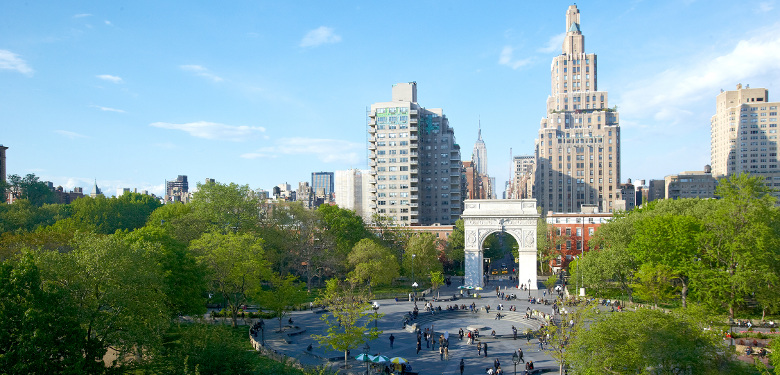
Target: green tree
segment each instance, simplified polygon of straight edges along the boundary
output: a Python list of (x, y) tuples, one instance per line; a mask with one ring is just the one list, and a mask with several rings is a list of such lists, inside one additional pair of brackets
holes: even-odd
[(361, 283), (365, 282), (368, 286), (370, 294), (372, 286), (390, 284), (393, 280), (399, 276), (399, 264), (397, 259), (391, 250), (379, 244), (375, 241), (371, 239), (361, 239), (354, 247), (348, 257), (348, 262), (353, 269), (349, 277)]
[(647, 262), (641, 265), (635, 276), (637, 282), (631, 285), (636, 295), (642, 299), (652, 301), (657, 308), (659, 301), (669, 300), (674, 294), (675, 290), (672, 284), (673, 280), (677, 277), (671, 267), (663, 264), (655, 264)]
[(147, 226), (126, 234), (126, 241), (145, 250), (157, 263), (163, 274), (164, 292), (166, 296), (165, 301), (169, 312), (175, 317), (179, 315), (203, 315), (206, 311), (204, 294), (207, 290), (206, 271), (205, 266), (197, 261), (185, 244), (175, 239), (159, 227), (151, 227)]
[(559, 363), (559, 373), (563, 375), (564, 369), (572, 360), (572, 352), (569, 347), (571, 340), (583, 331), (587, 321), (593, 310), (590, 305), (586, 304), (584, 306), (580, 306), (575, 310), (564, 316), (559, 324), (548, 324), (541, 327), (539, 333), (540, 337), (545, 337), (545, 351)]
[(189, 245), (190, 242), (198, 238), (209, 229), (209, 220), (203, 215), (198, 215), (193, 209), (193, 205), (181, 203), (176, 203), (166, 204), (153, 211), (150, 215), (146, 225), (150, 227), (162, 227), (170, 236), (183, 243)]
[(253, 294), (259, 287), (261, 279), (267, 274), (267, 265), (262, 246), (262, 240), (250, 234), (237, 234), (230, 232), (226, 234), (212, 233), (206, 233), (199, 239), (192, 242), (190, 248), (194, 253), (199, 262), (208, 269), (208, 278), (214, 291), (222, 296), (230, 310), (233, 327), (237, 327), (237, 317), (240, 306), (245, 304), (249, 295)]
[(284, 317), (288, 315), (288, 313), (307, 300), (307, 293), (297, 281), (297, 277), (290, 275), (283, 277), (277, 274), (272, 274), (269, 279), (270, 289), (261, 291), (258, 295), (263, 309), (274, 312), (278, 320), (280, 333), (282, 330), (282, 322)]
[(688, 291), (691, 281), (695, 274), (699, 256), (699, 241), (703, 228), (701, 221), (693, 216), (674, 214), (662, 214), (647, 217), (637, 220), (634, 226), (635, 234), (627, 249), (639, 263), (651, 263), (669, 266), (668, 272), (675, 274), (681, 286), (682, 307), (687, 307), (687, 299)]
[(537, 251), (539, 262), (539, 268), (540, 274), (550, 270), (550, 262), (558, 257), (560, 253), (560, 246), (565, 242), (565, 238), (558, 234), (558, 230), (551, 224), (548, 224), (545, 217), (541, 216), (537, 219)]
[(134, 193), (125, 193), (124, 195), (114, 198), (107, 198), (102, 195), (95, 197), (83, 197), (71, 202), (72, 218), (76, 227), (84, 231), (92, 231), (103, 234), (112, 234), (119, 230), (133, 230), (144, 226), (152, 212), (162, 204), (151, 196)]
[[(70, 304), (65, 291), (58, 285), (45, 286), (38, 269), (29, 253), (19, 257), (18, 261), (5, 261), (0, 264), (0, 311), (0, 366), (5, 374), (56, 374), (101, 373), (106, 368), (96, 360), (102, 359), (105, 348), (96, 348), (92, 337), (87, 336), (78, 319), (77, 308)], [(85, 340), (91, 344), (84, 345)]]
[(333, 278), (326, 281), (326, 288), (322, 297), (318, 298), (315, 303), (324, 306), (328, 312), (322, 315), (321, 319), (327, 324), (327, 335), (311, 335), (314, 339), (318, 341), (320, 345), (326, 345), (331, 347), (335, 350), (344, 352), (345, 367), (348, 360), (348, 351), (356, 348), (363, 343), (377, 338), (382, 332), (369, 324), (376, 319), (380, 318), (385, 314), (375, 314), (371, 312), (370, 294), (358, 288), (356, 282), (348, 280), (341, 283), (338, 279)]
[(706, 224), (707, 231), (703, 232), (701, 247), (702, 270), (696, 280), (697, 293), (704, 302), (715, 308), (725, 307), (731, 319), (741, 304), (755, 291), (755, 286), (766, 282), (765, 275), (778, 273), (778, 252), (780, 236), (778, 225), (778, 212), (769, 189), (765, 187), (761, 178), (754, 178), (744, 173), (720, 180), (716, 193), (721, 198), (708, 217)]
[[(105, 364), (112, 368), (141, 365), (147, 353), (155, 353), (160, 347), (162, 334), (168, 326), (170, 314), (166, 308), (162, 272), (155, 261), (143, 250), (134, 246), (129, 246), (126, 242), (114, 235), (77, 234), (74, 238), (74, 249), (69, 253), (40, 252), (34, 253), (44, 281), (65, 291), (67, 302), (76, 308), (77, 317), (88, 340), (83, 340), (83, 351), (88, 359), (99, 360), (110, 347), (117, 355), (117, 361)], [(136, 359), (130, 362), (126, 361), (129, 355)]]
[(233, 329), (225, 326), (202, 324), (192, 324), (178, 326), (171, 334), (173, 341), (168, 344), (157, 368), (157, 373), (181, 375), (187, 374), (187, 369), (195, 369), (195, 373), (204, 374), (226, 374), (257, 374), (258, 355), (249, 349), (247, 343), (246, 331)]
[[(412, 276), (412, 272), (417, 275), (428, 275), (433, 271), (442, 271), (442, 266), (438, 258), (439, 253), (436, 247), (436, 239), (432, 234), (426, 233), (412, 235), (408, 241), (403, 257), (403, 268), (406, 275)], [(425, 277), (420, 277), (421, 281)]]
[(238, 185), (234, 183), (226, 184), (210, 182), (205, 184), (197, 183), (197, 190), (193, 195), (191, 205), (194, 212), (209, 223), (210, 230), (225, 233), (231, 232), (238, 233), (246, 233), (256, 230), (259, 222), (259, 213), (260, 201), (248, 185)]
[(440, 286), (444, 284), (445, 281), (443, 272), (441, 271), (431, 271), (430, 274), (430, 278), (432, 289), (436, 292)]
[(452, 272), (455, 270), (462, 270), (464, 266), (465, 256), (465, 234), (464, 223), (462, 219), (458, 219), (455, 224), (453, 231), (449, 237), (446, 250), (447, 259), (453, 264), (453, 269), (447, 272)]
[(334, 238), (336, 252), (342, 258), (348, 255), (356, 244), (361, 240), (375, 237), (366, 227), (361, 217), (351, 210), (339, 208), (338, 206), (325, 204), (318, 207), (317, 212), (322, 219), (324, 228), (330, 236)]
[(46, 183), (42, 181), (34, 174), (28, 174), (23, 177), (14, 174), (7, 177), (6, 191), (10, 193), (14, 200), (19, 199), (26, 199), (34, 206), (39, 207), (45, 204), (57, 203), (56, 196)]
[(573, 336), (568, 346), (570, 352), (569, 363), (575, 374), (647, 374), (651, 368), (653, 374), (665, 374), (694, 373), (698, 374), (719, 373), (718, 369), (723, 365), (721, 338), (718, 333), (708, 330), (703, 330), (704, 326), (690, 316), (676, 313), (667, 314), (657, 310), (641, 309), (635, 312), (593, 315), (588, 329)]

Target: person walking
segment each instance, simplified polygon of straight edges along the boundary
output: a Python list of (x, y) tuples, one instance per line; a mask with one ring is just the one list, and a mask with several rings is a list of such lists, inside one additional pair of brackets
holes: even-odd
[(497, 371), (500, 367), (500, 363), (497, 357), (494, 361), (494, 371)]
[(483, 346), (484, 357), (486, 358), (488, 355), (488, 347), (487, 343), (484, 343)]
[(512, 328), (513, 336), (514, 340), (517, 340), (517, 330), (515, 326), (513, 324)]
[(522, 348), (518, 348), (518, 352), (519, 358), (523, 363), (525, 363), (524, 358), (523, 359), (524, 354), (522, 350)]
[(439, 349), (440, 357), (440, 361), (443, 361), (444, 359), (444, 348), (440, 345)]
[(459, 340), (462, 341), (464, 334), (464, 332), (462, 328), (459, 328)]
[(395, 339), (394, 334), (393, 336), (392, 332), (389, 338), (391, 350), (393, 348), (393, 344)]
[(463, 375), (465, 367), (464, 359), (462, 358), (459, 365), (460, 373), (462, 375)]
[(421, 349), (421, 342), (419, 339), (417, 342), (416, 350), (416, 354), (418, 354), (418, 356)]
[(481, 356), (482, 349), (482, 345), (483, 345), (480, 341), (480, 344), (479, 342), (477, 346), (478, 348), (478, 356)]

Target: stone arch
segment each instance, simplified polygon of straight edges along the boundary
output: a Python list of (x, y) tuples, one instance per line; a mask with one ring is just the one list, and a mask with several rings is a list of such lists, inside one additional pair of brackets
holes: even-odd
[(536, 228), (539, 215), (536, 211), (536, 201), (532, 199), (523, 200), (465, 200), (465, 209), (462, 216), (464, 223), (465, 275), (464, 286), (484, 287), (483, 262), (483, 255), (482, 246), (488, 235), (498, 232), (504, 232), (514, 237), (519, 246), (518, 267), (516, 276), (520, 283), (527, 283), (531, 279), (531, 288), (536, 289), (537, 280), (536, 265), (537, 256), (536, 243)]

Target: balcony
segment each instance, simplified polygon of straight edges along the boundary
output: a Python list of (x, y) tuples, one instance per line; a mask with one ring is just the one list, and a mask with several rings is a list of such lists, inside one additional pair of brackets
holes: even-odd
[(410, 207), (418, 207), (418, 203), (410, 203)]
[(376, 170), (370, 170), (369, 173), (370, 175), (375, 176), (377, 174)]
[(372, 187), (373, 188), (369, 188), (368, 191), (371, 193), (376, 193), (377, 191), (377, 189)]
[(372, 196), (371, 196), (368, 198), (372, 201), (376, 201), (377, 199), (378, 198), (374, 195)]
[(419, 223), (419, 219), (417, 218), (412, 218), (409, 220), (410, 224), (417, 224)]
[(414, 135), (410, 135), (409, 139), (412, 141), (416, 141), (420, 138), (418, 136)]
[(414, 109), (411, 109), (409, 113), (412, 116), (416, 116), (418, 114), (418, 110)]
[(418, 143), (414, 142), (411, 142), (409, 146), (410, 148), (415, 149), (419, 148), (419, 147)]
[(373, 134), (376, 133), (376, 128), (372, 126), (368, 128), (370, 129), (368, 130), (369, 134)]
[(415, 183), (419, 182), (418, 178), (410, 178), (410, 182)]
[(369, 144), (368, 149), (371, 150), (376, 150), (376, 145), (374, 143), (370, 143), (372, 144)]
[(368, 206), (373, 209), (377, 208), (377, 205), (373, 203), (372, 203)]
[(369, 184), (376, 184), (377, 182), (377, 180), (373, 178), (371, 179), (369, 179)]
[(419, 196), (417, 195), (412, 195), (411, 194), (410, 199), (414, 200), (418, 199)]
[(376, 166), (377, 163), (375, 162), (377, 161), (371, 160), (369, 162), (369, 166)]
[(418, 119), (415, 117), (411, 117), (410, 120), (410, 124), (415, 124), (415, 126), (418, 122)]
[(418, 168), (410, 168), (410, 173), (413, 174), (418, 174), (419, 172)]
[(411, 152), (408, 154), (412, 157), (418, 157), (418, 152), (414, 151), (412, 152)]

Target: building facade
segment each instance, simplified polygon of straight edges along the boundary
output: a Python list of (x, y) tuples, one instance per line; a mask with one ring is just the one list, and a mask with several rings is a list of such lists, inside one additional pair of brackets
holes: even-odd
[(165, 201), (169, 203), (172, 202), (179, 202), (188, 203), (190, 200), (190, 196), (188, 186), (188, 179), (186, 175), (178, 175), (176, 180), (170, 181), (166, 181), (166, 188)]
[(395, 84), (392, 89), (392, 100), (388, 102), (379, 102), (371, 105), (368, 127), (369, 139), (369, 196), (371, 213), (389, 218), (398, 225), (429, 225), (434, 223), (453, 224), (459, 217), (463, 209), (463, 198), (461, 194), (461, 162), (460, 147), (456, 144), (454, 133), (441, 109), (427, 109), (417, 104), (417, 82)]
[(6, 150), (9, 148), (0, 144), (0, 182), (7, 182), (6, 156)]
[(334, 171), (334, 198), (335, 202), (340, 208), (352, 210), (359, 216), (363, 217), (364, 221), (368, 217), (366, 211), (369, 201), (366, 195), (368, 186), (367, 181), (369, 174), (367, 170), (349, 169), (349, 170)]
[(513, 177), (511, 181), (510, 192), (508, 199), (529, 199), (533, 196), (534, 174), (536, 159), (534, 155), (522, 155), (513, 157)]
[(547, 116), (541, 120), (541, 126), (535, 147), (536, 166), (535, 175), (535, 197), (543, 211), (568, 212), (579, 212), (582, 205), (596, 205), (601, 212), (612, 212), (615, 202), (620, 200), (620, 132), (618, 111), (608, 108), (608, 93), (597, 89), (597, 55), (585, 53), (584, 37), (580, 29), (580, 13), (575, 5), (570, 5), (566, 15), (566, 35), (563, 43), (562, 54), (554, 58), (551, 65), (551, 94), (547, 100)]
[(610, 213), (597, 213), (587, 206), (582, 213), (548, 213), (546, 220), (547, 224), (553, 227), (552, 239), (551, 243), (555, 244), (558, 256), (549, 263), (555, 272), (563, 268), (567, 268), (570, 261), (581, 254), (590, 250), (589, 243), (590, 240), (601, 225), (612, 219), (613, 215)]
[(665, 195), (666, 199), (694, 198), (714, 198), (718, 180), (712, 176), (710, 166), (705, 166), (704, 171), (686, 171), (676, 175), (670, 175), (665, 177)]
[(311, 186), (314, 194), (320, 197), (330, 197), (334, 190), (334, 172), (313, 172), (311, 178)]
[[(779, 102), (769, 102), (768, 90), (764, 88), (752, 88), (738, 84), (735, 91), (722, 91), (716, 98), (716, 112), (711, 119), (711, 166), (712, 176), (717, 179), (745, 172), (764, 178), (766, 185), (775, 189), (780, 188), (780, 161), (778, 157), (778, 110)], [(776, 197), (780, 197), (780, 191), (773, 193)]]

